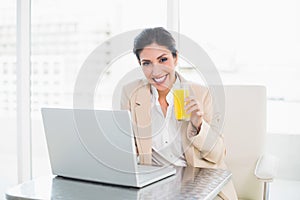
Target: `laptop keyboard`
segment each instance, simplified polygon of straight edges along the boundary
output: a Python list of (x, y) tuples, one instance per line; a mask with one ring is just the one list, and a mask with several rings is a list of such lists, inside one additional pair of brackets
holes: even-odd
[[(137, 177), (138, 175), (138, 181), (141, 183), (143, 183), (157, 178), (164, 175), (165, 173), (166, 172), (162, 169), (165, 169), (165, 167), (158, 166), (144, 165), (138, 165), (137, 168), (137, 173), (138, 171)], [(159, 179), (161, 179), (160, 177)]]

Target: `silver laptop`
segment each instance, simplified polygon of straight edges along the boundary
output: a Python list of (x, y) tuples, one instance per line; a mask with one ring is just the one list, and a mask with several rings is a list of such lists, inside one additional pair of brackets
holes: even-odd
[(47, 143), (51, 166), (53, 174), (65, 177), (85, 180), (118, 185), (137, 187), (139, 188), (170, 176), (176, 173), (176, 169), (171, 166), (156, 166), (138, 165), (131, 120), (129, 111), (122, 110), (118, 111), (100, 110), (72, 109), (48, 108), (42, 108), (42, 114)]

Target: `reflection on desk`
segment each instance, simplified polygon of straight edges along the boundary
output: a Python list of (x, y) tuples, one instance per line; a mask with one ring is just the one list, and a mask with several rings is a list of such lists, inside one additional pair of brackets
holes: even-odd
[(124, 199), (191, 199), (203, 199), (207, 200), (212, 199), (217, 195), (225, 184), (229, 181), (231, 174), (229, 171), (218, 169), (204, 169), (189, 167), (184, 168), (177, 168), (177, 174), (140, 189), (124, 187), (84, 181), (70, 179), (54, 176), (41, 178), (24, 183), (12, 188), (6, 193), (6, 197), (8, 200), (23, 199), (50, 199), (55, 200), (59, 199), (72, 200), (83, 199), (87, 200), (96, 199), (111, 199), (115, 200)]

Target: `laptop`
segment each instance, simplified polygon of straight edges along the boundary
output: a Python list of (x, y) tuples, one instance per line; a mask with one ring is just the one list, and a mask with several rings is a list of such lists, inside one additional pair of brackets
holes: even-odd
[(131, 119), (129, 111), (123, 110), (114, 111), (110, 110), (67, 109), (55, 108), (42, 108), (42, 115), (48, 150), (52, 171), (54, 175), (70, 178), (104, 183), (125, 186), (140, 188), (170, 176), (176, 174), (176, 169), (172, 166), (160, 166), (140, 165), (138, 164)]

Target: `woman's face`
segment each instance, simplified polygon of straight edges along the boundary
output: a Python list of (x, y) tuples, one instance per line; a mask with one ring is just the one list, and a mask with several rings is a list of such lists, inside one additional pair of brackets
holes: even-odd
[(140, 56), (140, 63), (142, 67), (145, 76), (150, 84), (154, 86), (159, 92), (168, 92), (169, 90), (172, 86), (175, 81), (175, 67), (177, 64), (177, 56), (173, 58), (171, 51), (164, 46), (161, 46), (157, 44), (153, 43), (153, 44), (147, 46), (141, 51)]

